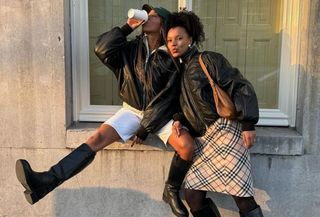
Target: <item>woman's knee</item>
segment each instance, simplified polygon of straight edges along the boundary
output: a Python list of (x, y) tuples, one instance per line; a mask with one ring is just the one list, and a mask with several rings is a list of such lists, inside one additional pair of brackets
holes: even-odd
[(188, 141), (183, 141), (180, 145), (180, 147), (179, 147), (182, 152), (191, 153), (193, 153), (194, 152), (194, 148), (193, 141), (192, 142)]
[(119, 136), (117, 132), (111, 126), (107, 125), (101, 125), (101, 127), (92, 135), (88, 138), (86, 142), (93, 150), (98, 151), (114, 142), (119, 140), (120, 137)]
[(169, 140), (169, 142), (177, 151), (188, 152), (193, 153), (194, 149), (194, 140), (187, 131), (182, 131), (180, 136), (178, 137), (174, 135), (171, 136)]
[(103, 140), (103, 136), (99, 130), (98, 130), (88, 138), (86, 142), (94, 151), (98, 151), (100, 146), (101, 146), (101, 144)]

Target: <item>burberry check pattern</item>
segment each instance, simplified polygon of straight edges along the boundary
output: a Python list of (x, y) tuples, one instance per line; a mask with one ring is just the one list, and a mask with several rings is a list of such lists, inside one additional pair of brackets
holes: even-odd
[(241, 124), (236, 121), (228, 120), (224, 118), (220, 118), (213, 124), (209, 127), (205, 135), (196, 139), (195, 142), (195, 152), (193, 156), (193, 160), (194, 162), (187, 174), (185, 181), (185, 188), (199, 190), (219, 192), (240, 197), (246, 197), (253, 196), (253, 183), (251, 173), (251, 165), (248, 150), (243, 147), (243, 141), (241, 135)]

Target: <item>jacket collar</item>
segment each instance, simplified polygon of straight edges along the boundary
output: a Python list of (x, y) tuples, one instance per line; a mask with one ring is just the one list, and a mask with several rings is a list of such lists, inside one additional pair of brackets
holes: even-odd
[(157, 48), (157, 49), (150, 51), (149, 47), (148, 42), (147, 34), (144, 34), (142, 37), (143, 42), (146, 49), (147, 57), (148, 57), (157, 50), (162, 50), (166, 52), (168, 52), (168, 50), (166, 46), (164, 44)]
[(196, 46), (194, 45), (193, 45), (186, 51), (188, 52), (186, 52), (179, 58), (179, 62), (182, 63), (184, 62), (185, 63), (189, 62), (192, 57), (197, 53), (199, 52)]

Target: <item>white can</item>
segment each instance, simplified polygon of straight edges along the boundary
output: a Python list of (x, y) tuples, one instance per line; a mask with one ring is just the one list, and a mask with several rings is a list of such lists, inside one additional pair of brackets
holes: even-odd
[(147, 21), (148, 19), (148, 14), (145, 10), (133, 9), (129, 9), (128, 12), (128, 18), (139, 20), (142, 20)]

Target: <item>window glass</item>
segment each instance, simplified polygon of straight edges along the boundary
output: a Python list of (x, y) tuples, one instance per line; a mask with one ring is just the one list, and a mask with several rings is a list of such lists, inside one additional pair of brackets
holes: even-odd
[(209, 50), (216, 51), (223, 54), (230, 62), (234, 66), (238, 68), (247, 79), (251, 81), (256, 91), (260, 108), (269, 109), (278, 109), (280, 61), (281, 34), (279, 33), (281, 17), (281, 0), (213, 0), (205, 0), (201, 1), (192, 1), (192, 9), (201, 19), (203, 23), (206, 36), (206, 40), (203, 47), (204, 50)]
[[(112, 72), (105, 66), (101, 62), (94, 53), (94, 47), (97, 36), (109, 30), (115, 26), (121, 26), (126, 23), (128, 9), (133, 8), (141, 8), (143, 4), (147, 3), (155, 7), (157, 6), (161, 6), (171, 11), (177, 11), (178, 5), (178, 0), (158, 0), (150, 1), (128, 0), (94, 0), (88, 1), (89, 15), (89, 42), (90, 74), (90, 105), (120, 105), (121, 101), (118, 96), (117, 81)], [(132, 39), (142, 30), (138, 29), (128, 37), (128, 40)]]

